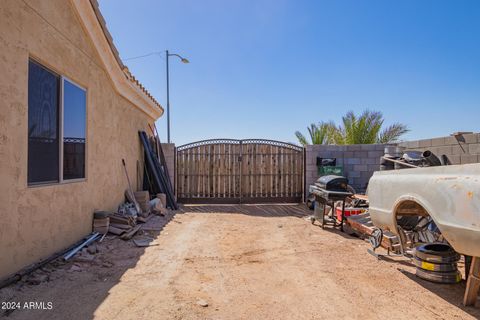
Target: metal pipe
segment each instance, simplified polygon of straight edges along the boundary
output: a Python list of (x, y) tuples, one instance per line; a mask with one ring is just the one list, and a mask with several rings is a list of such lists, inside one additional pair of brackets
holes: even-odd
[(166, 50), (166, 76), (167, 96), (167, 142), (170, 143), (171, 143), (170, 136), (170, 115), (169, 96), (169, 52), (170, 51)]
[(429, 150), (427, 150), (423, 152), (422, 155), (426, 162), (431, 166), (441, 166), (441, 162), (439, 158)]
[(383, 157), (381, 158), (391, 162), (396, 163), (412, 168), (419, 168), (419, 166), (413, 165), (412, 164), (400, 161), (386, 157)]
[(33, 264), (21, 270), (15, 274), (1, 281), (0, 282), (0, 289), (18, 281), (23, 277), (29, 274), (39, 268), (45, 265), (63, 255), (71, 250), (83, 242), (83, 240), (77, 242), (73, 245), (56, 253), (49, 257), (39, 262)]
[(64, 260), (66, 261), (72, 257), (79, 251), (84, 247), (94, 241), (100, 234), (101, 233), (96, 232), (81, 244), (69, 252), (64, 256)]

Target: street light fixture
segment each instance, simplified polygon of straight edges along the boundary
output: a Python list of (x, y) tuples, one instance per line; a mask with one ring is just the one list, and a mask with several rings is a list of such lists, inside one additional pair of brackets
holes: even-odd
[(167, 51), (166, 49), (166, 62), (167, 92), (167, 139), (168, 143), (171, 143), (170, 136), (170, 116), (169, 95), (169, 58), (170, 56), (174, 56), (178, 57), (181, 61), (183, 63), (189, 63), (189, 60), (177, 54), (173, 53), (169, 53), (168, 49)]

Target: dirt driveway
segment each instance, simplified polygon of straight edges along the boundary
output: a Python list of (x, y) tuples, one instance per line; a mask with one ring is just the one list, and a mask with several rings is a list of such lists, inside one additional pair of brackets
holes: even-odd
[(290, 205), (268, 205), (263, 206), (204, 206), (186, 207), (169, 222), (154, 241), (155, 246), (141, 249), (121, 240), (110, 240), (103, 244), (96, 263), (77, 272), (71, 272), (70, 265), (60, 266), (51, 272), (49, 281), (36, 286), (21, 284), (0, 291), (0, 296), (11, 301), (53, 301), (53, 310), (16, 310), (8, 316), (13, 319), (298, 319), (480, 319), (480, 308), (465, 308), (461, 306), (464, 285), (437, 285), (415, 278), (413, 269), (404, 258), (397, 261), (378, 261), (366, 252), (368, 243), (333, 230), (323, 230), (304, 219), (309, 212), (302, 206)]

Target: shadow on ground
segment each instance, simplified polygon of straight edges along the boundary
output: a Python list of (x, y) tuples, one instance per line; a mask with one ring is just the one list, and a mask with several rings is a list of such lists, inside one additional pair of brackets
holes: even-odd
[(463, 299), (465, 288), (466, 281), (463, 279), (461, 283), (455, 284), (440, 284), (431, 282), (418, 278), (415, 274), (411, 272), (406, 270), (398, 269), (401, 273), (411, 280), (417, 283), (428, 290), (432, 292), (438, 296), (452, 305), (466, 312), (477, 319), (480, 319), (480, 299), (477, 298), (477, 302), (476, 307), (465, 307), (463, 304)]
[(0, 289), (0, 302), (10, 308), (0, 310), (0, 317), (8, 319), (33, 319), (38, 320), (49, 319), (93, 319), (97, 309), (109, 295), (109, 291), (120, 282), (123, 275), (129, 270), (136, 267), (137, 263), (144, 254), (147, 247), (139, 247), (134, 244), (134, 239), (141, 240), (148, 243), (147, 239), (154, 244), (156, 238), (167, 224), (172, 223), (176, 212), (169, 212), (165, 217), (153, 215), (132, 240), (125, 241), (116, 236), (109, 235), (100, 243), (96, 243), (99, 252), (94, 255), (94, 259), (88, 262), (82, 254), (78, 254), (73, 258), (66, 262), (59, 258), (38, 269), (18, 282), (4, 288)]
[(312, 214), (312, 211), (307, 208), (304, 204), (238, 204), (234, 205), (182, 205), (180, 211), (183, 212), (195, 212), (227, 214), (243, 214), (251, 216), (268, 217), (283, 217), (292, 216), (302, 218)]

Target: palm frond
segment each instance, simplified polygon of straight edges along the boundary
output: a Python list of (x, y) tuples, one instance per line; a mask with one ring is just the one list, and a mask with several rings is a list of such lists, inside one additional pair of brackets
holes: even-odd
[(300, 131), (296, 131), (295, 134), (295, 135), (297, 138), (300, 144), (304, 146), (308, 145), (308, 142), (306, 138)]
[(390, 143), (398, 141), (398, 140), (401, 136), (409, 131), (409, 130), (406, 125), (398, 123), (394, 123), (386, 128), (381, 132), (380, 133), (377, 140), (378, 143)]

